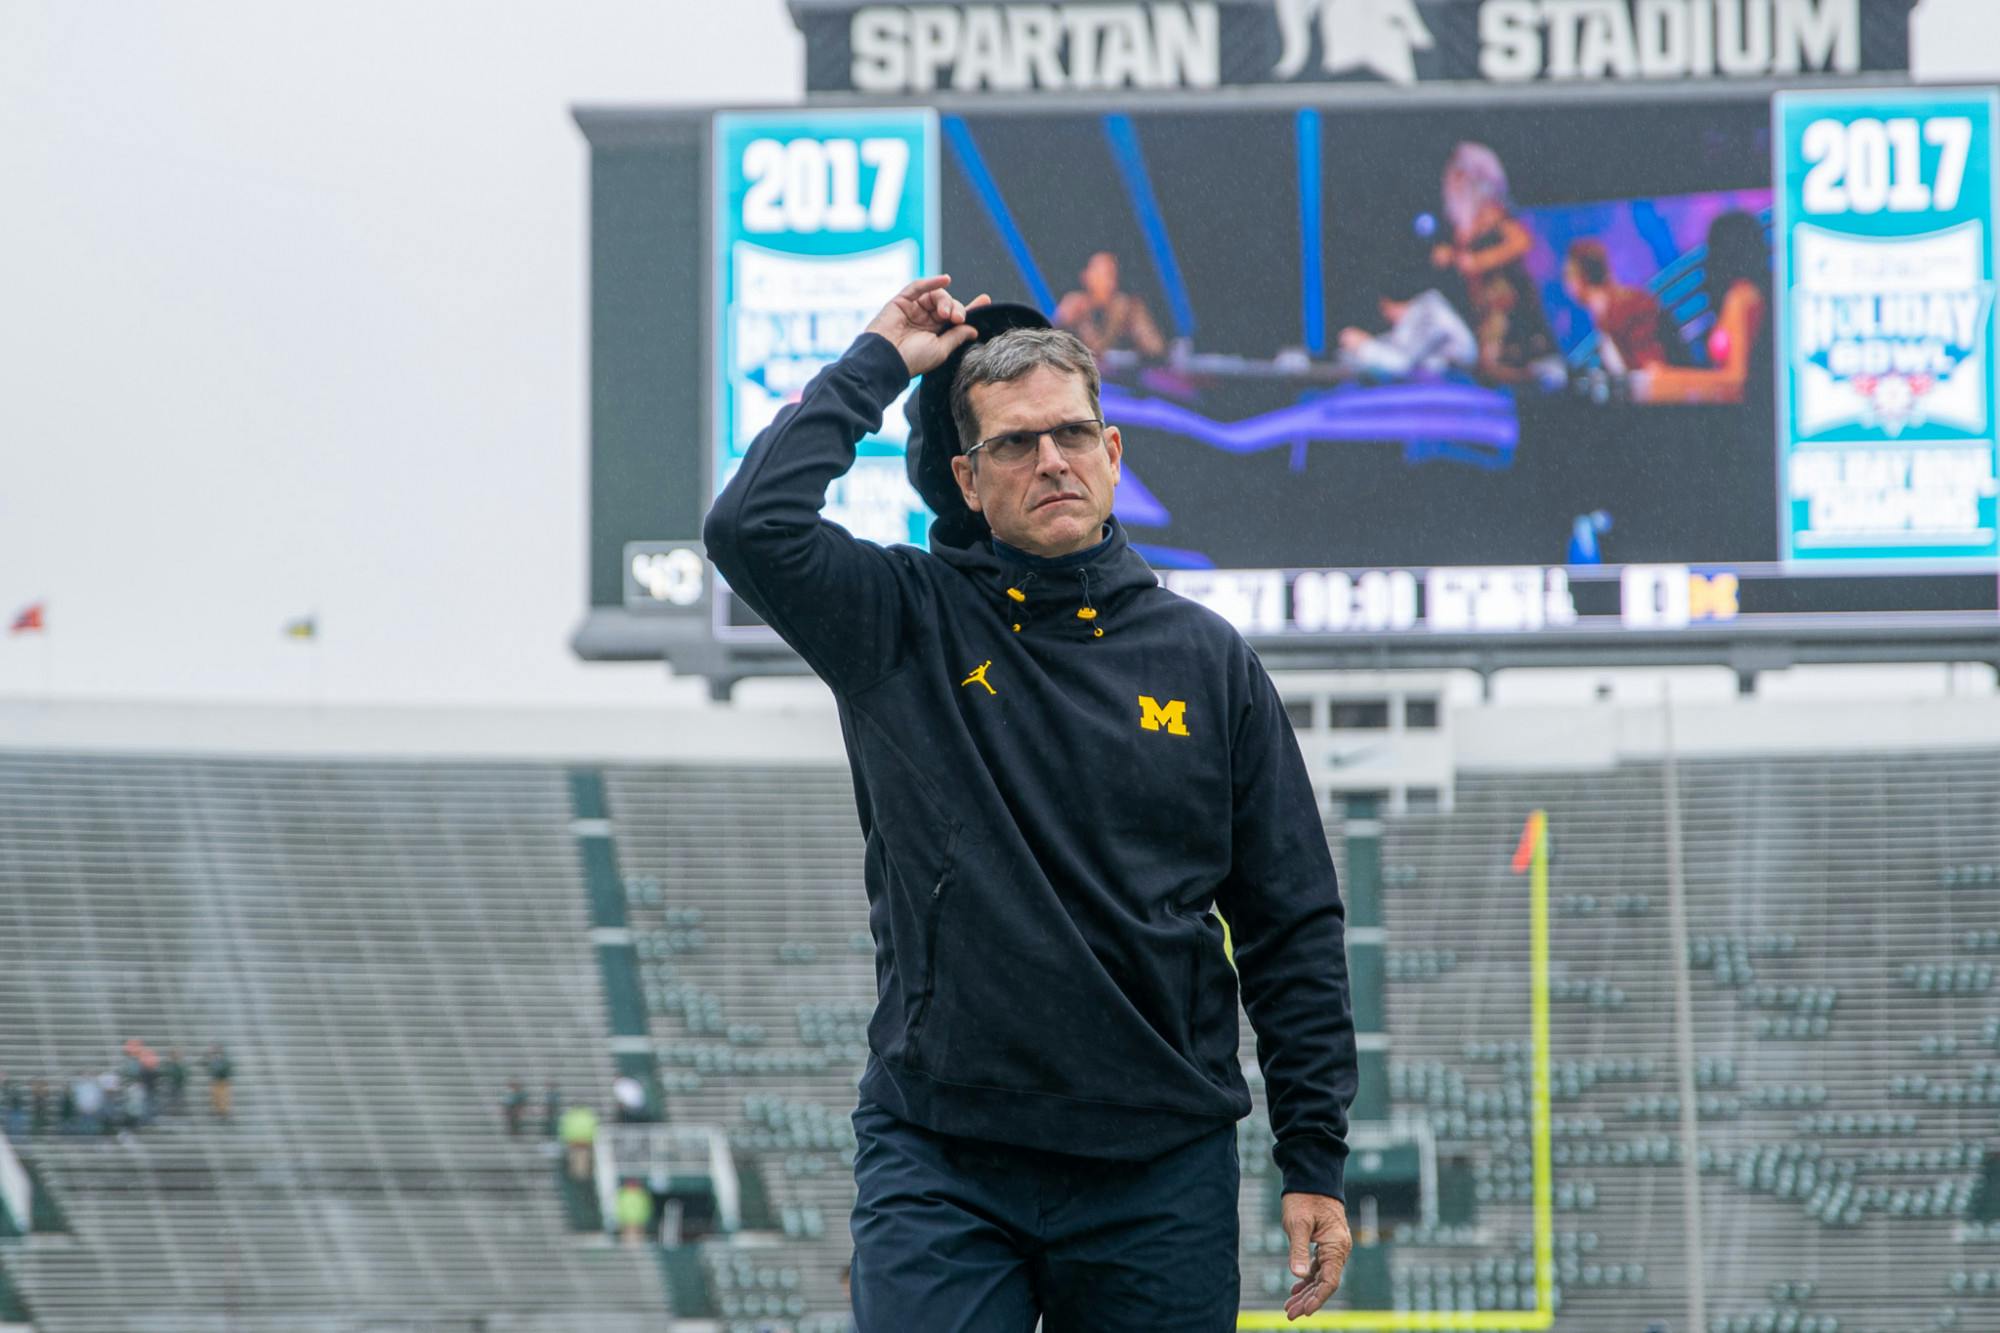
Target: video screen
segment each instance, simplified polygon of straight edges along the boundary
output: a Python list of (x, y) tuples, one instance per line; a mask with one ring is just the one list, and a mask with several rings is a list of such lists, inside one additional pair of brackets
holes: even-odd
[[(1903, 90), (1610, 102), (1582, 99), (1474, 107), (1449, 102), (1298, 105), (795, 112), (718, 116), (714, 144), (715, 486), (723, 483), (764, 420), (866, 322), (884, 292), (915, 271), (949, 271), (959, 292), (1035, 304), (1093, 348), (1103, 373), (1103, 410), (1126, 444), (1116, 512), (1162, 579), (1254, 635), (1746, 630), (1990, 629), (2000, 548), (2000, 446), (1995, 441), (1992, 125), (2000, 118), (1991, 90)], [(893, 411), (824, 511), (859, 537), (923, 544), (930, 517), (902, 479), (901, 413)], [(718, 603), (718, 632), (758, 627), (734, 601)]]
[(1127, 452), (1117, 511), (1148, 558), (1163, 569), (1773, 561), (1778, 546), (1773, 434), (1770, 127), (1765, 104), (1511, 108), (946, 116), (942, 249), (959, 284), (1041, 304), (1094, 349), (1105, 371), (1105, 417), (1123, 430)]

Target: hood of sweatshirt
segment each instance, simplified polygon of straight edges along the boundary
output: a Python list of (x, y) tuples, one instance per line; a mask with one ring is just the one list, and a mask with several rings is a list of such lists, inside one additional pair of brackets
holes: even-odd
[(1099, 639), (1116, 632), (1120, 612), (1136, 594), (1158, 587), (1158, 576), (1133, 548), (1116, 517), (1107, 519), (1104, 538), (1093, 547), (1062, 557), (1040, 557), (1014, 548), (990, 536), (967, 539), (941, 520), (931, 527), (931, 552), (980, 586), (987, 593), (996, 612), (1015, 632)]

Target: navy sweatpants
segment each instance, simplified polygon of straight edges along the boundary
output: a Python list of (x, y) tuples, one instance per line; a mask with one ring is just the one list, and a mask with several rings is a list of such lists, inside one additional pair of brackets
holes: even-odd
[(1235, 1329), (1240, 1283), (1237, 1258), (1239, 1165), (1234, 1127), (1224, 1127), (1149, 1162), (1114, 1162), (936, 1135), (865, 1103), (855, 1112), (857, 1201), (851, 1224), (855, 1248), (851, 1286), (858, 1333), (1032, 1333), (1040, 1316), (1044, 1333), (1220, 1333)]

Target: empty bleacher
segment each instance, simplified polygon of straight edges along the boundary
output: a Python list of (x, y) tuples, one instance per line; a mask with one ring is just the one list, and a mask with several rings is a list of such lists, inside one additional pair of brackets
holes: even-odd
[(463, 1327), (504, 1313), (506, 1329), (656, 1328), (666, 1303), (657, 1268), (645, 1254), (577, 1245), (569, 1235), (540, 1144), (503, 1136), (499, 1105), (508, 1078), (521, 1076), (535, 1097), (552, 1077), (568, 1096), (605, 1103), (604, 1020), (560, 767), (96, 757), (0, 754), (0, 1071), (54, 1079), (109, 1067), (127, 1036), (198, 1059), (209, 1042), (222, 1042), (236, 1063), (234, 1120), (223, 1126), (206, 1116), (204, 1074), (190, 1079), (189, 1111), (125, 1139), (40, 1136), (25, 1146), (69, 1215), (70, 1235), (37, 1238), (0, 1256), (48, 1333), (189, 1329)]
[[(672, 1116), (727, 1127), (739, 1154), (756, 1160), (766, 1181), (779, 1225), (790, 1239), (784, 1264), (766, 1274), (779, 1283), (776, 1310), (761, 1289), (738, 1291), (739, 1273), (773, 1267), (727, 1256), (710, 1265), (725, 1327), (753, 1328), (761, 1317), (804, 1310), (809, 1320), (835, 1320), (843, 1308), (836, 1275), (851, 1253), (847, 1224), (853, 1201), (851, 1122), (875, 992), (859, 834), (849, 776), (841, 769), (751, 767), (625, 768), (607, 770), (606, 784)], [(1263, 1214), (1270, 1171), (1266, 1140), (1248, 1143), (1244, 1152), (1246, 1217)], [(1282, 1268), (1284, 1261), (1262, 1258), (1263, 1231), (1246, 1227), (1246, 1261)]]
[[(2000, 753), (1695, 759), (1679, 764), (1696, 1053), (1705, 1276), (1711, 1329), (1876, 1330), (2000, 1327), (2000, 1306), (1977, 1282), (1997, 1248), (1969, 1216), (1996, 1111), (1987, 1089), (2000, 1070), (1986, 944), (2000, 942), (2000, 896), (1984, 876), (2000, 858)], [(1460, 773), (1454, 814), (1391, 822), (1385, 903), (1391, 949), (1453, 953), (1454, 969), (1388, 989), (1399, 1096), (1431, 1117), (1442, 1151), (1470, 1148), (1484, 1158), (1478, 1234), (1457, 1245), (1425, 1243), (1423, 1264), (1400, 1279), (1413, 1304), (1498, 1296), (1499, 1283), (1464, 1276), (1528, 1231), (1527, 1146), (1516, 1111), (1527, 1091), (1526, 882), (1507, 863), (1527, 811), (1547, 807), (1552, 826), (1552, 1043), (1558, 1231), (1592, 1243), (1560, 1259), (1563, 1327), (1634, 1328), (1680, 1315), (1683, 1247), (1663, 766), (1646, 762), (1605, 772)]]
[[(765, 1182), (778, 1224), (792, 1239), (782, 1266), (719, 1259), (710, 1266), (717, 1308), (726, 1319), (751, 1323), (767, 1314), (767, 1296), (778, 1297), (778, 1313), (832, 1315), (844, 1309), (836, 1275), (851, 1253), (847, 1226), (853, 1200), (851, 1122), (875, 992), (861, 865), (862, 848), (848, 774), (842, 769), (757, 767), (609, 768), (606, 788), (671, 1118), (725, 1127), (740, 1157), (754, 1161)], [(737, 1274), (771, 1267), (775, 1289), (738, 1289)]]
[[(128, 1141), (38, 1140), (31, 1153), (67, 1208), (72, 1233), (0, 1255), (50, 1330), (459, 1326), (504, 1310), (500, 1329), (655, 1327), (665, 1295), (648, 1256), (573, 1242), (540, 1150), (499, 1134), (498, 1094), (512, 1074), (604, 1101), (604, 1026), (561, 767), (8, 756), (0, 768), (0, 1068), (17, 1075), (101, 1068), (127, 1035), (194, 1054), (219, 1039), (239, 1065), (236, 1124), (173, 1119)], [(2000, 1326), (2000, 1210), (1983, 1185), (2000, 1090), (2000, 753), (1689, 759), (1680, 763), (1709, 1324), (1714, 1333), (1877, 1333)], [(1550, 811), (1555, 1242), (1560, 1330), (1680, 1326), (1684, 1268), (1664, 768), (1639, 761), (1600, 771), (1461, 771), (1451, 812), (1386, 819), (1382, 892), (1393, 1111), (1426, 1122), (1440, 1157), (1466, 1167), (1461, 1216), (1392, 1234), (1390, 1285), (1397, 1307), (1505, 1310), (1532, 1306), (1527, 883), (1508, 864), (1527, 811)], [(706, 1243), (683, 1275), (728, 1333), (773, 1323), (811, 1333), (840, 1327), (855, 1092), (875, 988), (851, 785), (838, 767), (627, 766), (605, 770), (610, 814), (671, 1118), (728, 1130), (767, 1232)], [(1270, 1308), (1286, 1286), (1261, 1109), (1244, 1127), (1244, 1302)], [(1327, 829), (1344, 870), (1339, 817)]]
[[(1885, 1330), (1978, 1325), (1979, 1298), (2000, 1283), (2000, 1244), (1967, 1217), (2000, 1089), (2000, 1021), (1984, 988), (2000, 949), (2000, 755), (1695, 760), (1681, 764), (1709, 1307), (1718, 1329)], [(1398, 1307), (1518, 1309), (1532, 1307), (1527, 881), (1508, 865), (1525, 814), (1542, 806), (1552, 815), (1552, 1037), (1558, 1327), (1620, 1328), (1680, 1317), (1684, 1264), (1663, 768), (1644, 762), (1599, 772), (1461, 773), (1453, 813), (1389, 819), (1384, 880), (1395, 1111), (1429, 1120), (1440, 1152), (1470, 1163), (1477, 1217), (1470, 1225), (1405, 1230), (1391, 1252)], [(791, 1244), (780, 1308), (837, 1309), (833, 1271), (847, 1255), (849, 1126), (873, 989), (851, 788), (838, 769), (620, 768), (607, 775), (654, 1022), (677, 1116), (722, 1124), (763, 1166)], [(1274, 1306), (1290, 1282), (1270, 1213), (1261, 1110), (1245, 1128), (1244, 1304)], [(1338, 818), (1328, 832), (1341, 862)]]

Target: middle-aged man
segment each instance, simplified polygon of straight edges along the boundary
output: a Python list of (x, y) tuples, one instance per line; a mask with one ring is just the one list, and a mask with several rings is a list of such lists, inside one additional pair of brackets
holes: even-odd
[[(1046, 1332), (1214, 1333), (1234, 1327), (1239, 1295), (1236, 1124), (1252, 1106), (1238, 1058), (1238, 990), (1259, 1038), (1295, 1284), (1285, 1309), (1294, 1319), (1318, 1309), (1337, 1287), (1351, 1244), (1342, 1198), (1348, 1114), (1357, 1080), (1339, 895), (1313, 792), (1280, 700), (1255, 655), (1224, 620), (1163, 588), (1111, 515), (1123, 441), (1101, 418), (1098, 369), (1084, 345), (1027, 308), (956, 300), (941, 275), (910, 283), (757, 439), (709, 514), (704, 538), (732, 589), (782, 634), (834, 691), (854, 777), (879, 985), (856, 1125), (853, 1304), (862, 1333), (1029, 1333), (1040, 1316)], [(935, 512), (930, 552), (861, 542), (819, 515), (826, 493), (916, 374), (910, 474)]]

